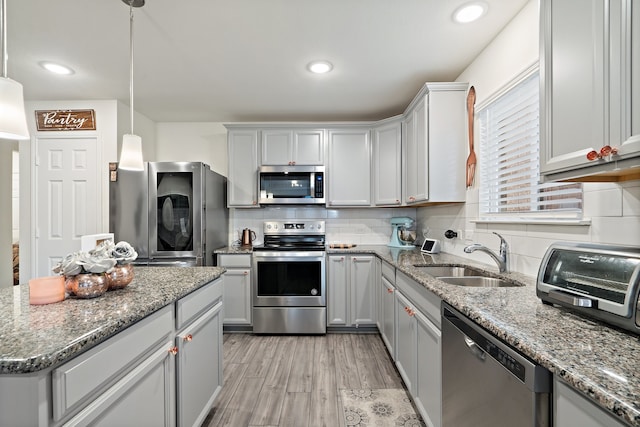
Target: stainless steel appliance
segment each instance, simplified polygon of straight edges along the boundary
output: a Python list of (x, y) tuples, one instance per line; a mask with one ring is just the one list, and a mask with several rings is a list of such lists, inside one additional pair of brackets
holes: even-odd
[(551, 397), (552, 377), (549, 371), (531, 361), (447, 304), (443, 303), (442, 316), (442, 427), (509, 427), (516, 426), (545, 427), (551, 425)]
[(258, 175), (259, 204), (325, 204), (324, 166), (261, 166)]
[(226, 206), (226, 178), (210, 170), (207, 164), (196, 162), (146, 162), (144, 171), (114, 170), (110, 182), (110, 229), (116, 241), (124, 240), (133, 245), (138, 253), (137, 264), (169, 265), (214, 265), (213, 251), (228, 244), (228, 210)]
[(547, 250), (542, 260), (538, 274), (536, 288), (537, 295), (545, 304), (555, 304), (570, 308), (575, 311), (617, 326), (640, 335), (640, 247), (619, 246), (598, 244), (558, 242), (551, 245)]
[(253, 248), (253, 332), (259, 334), (326, 334), (326, 289), (325, 266), (325, 221), (293, 221), (275, 221), (265, 222), (263, 226), (264, 236), (264, 244)]

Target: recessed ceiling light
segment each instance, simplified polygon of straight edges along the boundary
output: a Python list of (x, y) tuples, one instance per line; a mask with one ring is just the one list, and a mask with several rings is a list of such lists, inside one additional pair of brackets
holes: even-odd
[(476, 20), (483, 16), (486, 12), (488, 8), (485, 2), (474, 2), (463, 5), (456, 10), (453, 15), (454, 21), (461, 23), (468, 23)]
[(43, 61), (44, 62), (40, 62), (40, 65), (45, 69), (53, 73), (63, 75), (69, 75), (75, 73), (73, 72), (75, 71), (70, 68), (56, 63)]
[(326, 61), (313, 61), (307, 65), (307, 69), (311, 72), (318, 74), (323, 74), (328, 72), (332, 70), (333, 66), (330, 62)]

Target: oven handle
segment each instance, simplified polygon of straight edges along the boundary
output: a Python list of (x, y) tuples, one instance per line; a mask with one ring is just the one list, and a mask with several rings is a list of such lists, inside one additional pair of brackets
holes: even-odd
[(552, 298), (558, 301), (566, 303), (571, 305), (575, 307), (580, 307), (597, 308), (597, 301), (580, 295), (571, 293), (566, 291), (554, 290), (550, 290), (548, 294), (549, 298)]
[(325, 251), (271, 251), (259, 252), (253, 251), (254, 260), (260, 260), (260, 259), (272, 261), (299, 261), (304, 259), (305, 261), (314, 260), (321, 261), (325, 259)]

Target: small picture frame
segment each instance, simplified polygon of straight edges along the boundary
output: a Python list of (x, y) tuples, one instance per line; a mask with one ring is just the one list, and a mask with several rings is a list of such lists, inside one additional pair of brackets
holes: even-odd
[(85, 235), (81, 236), (81, 251), (87, 252), (91, 250), (96, 248), (99, 244), (106, 240), (114, 241), (114, 233), (103, 233), (99, 234)]
[(432, 254), (435, 254), (440, 252), (440, 241), (436, 239), (433, 239), (425, 238), (421, 248), (421, 252)]

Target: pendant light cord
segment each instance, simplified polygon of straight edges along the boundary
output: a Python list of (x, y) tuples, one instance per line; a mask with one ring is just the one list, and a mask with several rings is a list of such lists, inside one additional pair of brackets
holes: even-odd
[(133, 106), (134, 98), (133, 89), (134, 71), (134, 67), (133, 63), (134, 57), (133, 31), (134, 22), (133, 9), (133, 0), (129, 0), (130, 10), (130, 124), (131, 128), (130, 132), (133, 136), (134, 132), (134, 104)]
[(6, 9), (5, 0), (0, 0), (0, 23), (2, 30), (0, 35), (2, 42), (1, 52), (2, 56), (2, 77), (7, 78), (7, 45), (6, 14)]

